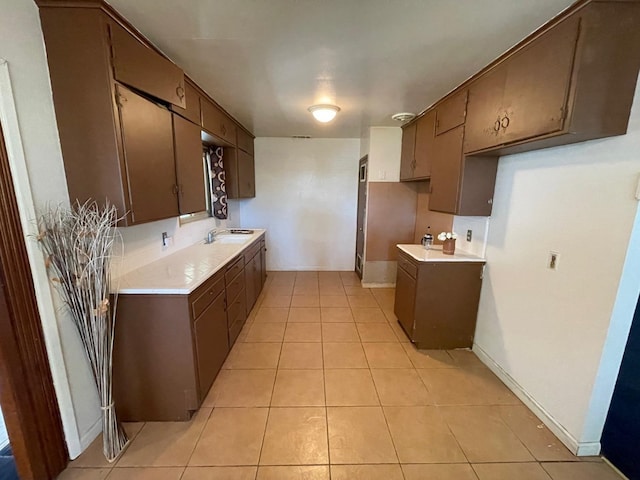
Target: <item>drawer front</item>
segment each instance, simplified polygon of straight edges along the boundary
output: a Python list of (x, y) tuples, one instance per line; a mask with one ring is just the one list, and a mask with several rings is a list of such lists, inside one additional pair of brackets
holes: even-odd
[(246, 317), (246, 296), (245, 291), (243, 288), (239, 293), (236, 298), (231, 301), (227, 301), (227, 317), (229, 328), (235, 323), (239, 321), (243, 324)]
[(245, 282), (244, 267), (237, 276), (231, 281), (227, 283), (226, 292), (227, 304), (229, 309), (231, 304), (237, 297), (241, 290), (244, 290)]
[(217, 279), (204, 287), (204, 291), (197, 296), (191, 305), (192, 313), (192, 318), (197, 318), (216, 298), (225, 288), (225, 283), (223, 278), (218, 277)]
[(398, 268), (402, 268), (405, 272), (411, 276), (411, 277), (416, 278), (417, 274), (417, 266), (415, 265), (409, 260), (400, 252), (398, 259)]
[(225, 276), (227, 287), (231, 283), (244, 268), (244, 259), (242, 255), (235, 260), (233, 260), (226, 270)]

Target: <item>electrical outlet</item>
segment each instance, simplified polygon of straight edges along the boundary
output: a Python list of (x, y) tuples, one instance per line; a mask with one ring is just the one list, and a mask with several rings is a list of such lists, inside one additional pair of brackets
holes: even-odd
[(472, 240), (472, 230), (468, 228), (466, 236), (466, 240), (467, 242), (471, 242)]
[(163, 247), (167, 247), (169, 243), (169, 238), (167, 232), (162, 232), (162, 245)]
[(548, 268), (553, 270), (557, 270), (559, 261), (560, 254), (558, 252), (550, 251), (547, 264)]

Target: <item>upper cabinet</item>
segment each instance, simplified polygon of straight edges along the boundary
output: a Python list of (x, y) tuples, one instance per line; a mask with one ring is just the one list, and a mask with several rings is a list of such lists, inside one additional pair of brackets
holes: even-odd
[(202, 128), (215, 136), (232, 145), (236, 145), (237, 128), (233, 120), (216, 105), (212, 102), (205, 98), (201, 97), (202, 124)]
[(181, 215), (199, 212), (206, 210), (206, 198), (204, 176), (204, 166), (200, 127), (173, 113), (174, 150), (175, 154), (176, 176), (178, 188), (178, 199), (179, 211)]
[(187, 79), (185, 82), (185, 107), (178, 106), (174, 104), (169, 105), (171, 109), (194, 124), (201, 125), (202, 119), (201, 119), (200, 96), (195, 86)]
[(400, 171), (400, 181), (406, 181), (413, 180), (414, 178), (413, 174), (415, 167), (415, 147), (417, 124), (415, 121), (405, 125), (402, 129), (401, 162)]
[(237, 131), (237, 149), (227, 149), (225, 160), (225, 165), (228, 197), (232, 199), (239, 198), (250, 198), (255, 197), (255, 165), (253, 152), (254, 152), (254, 137), (244, 130), (239, 128)]
[(444, 133), (465, 123), (466, 118), (468, 91), (464, 90), (449, 97), (437, 107), (436, 116), (435, 135), (439, 135)]
[(409, 124), (403, 128), (400, 181), (411, 181), (428, 179), (431, 174), (431, 166), (433, 159), (434, 135), (436, 120), (436, 112), (433, 110), (427, 112), (415, 121)]

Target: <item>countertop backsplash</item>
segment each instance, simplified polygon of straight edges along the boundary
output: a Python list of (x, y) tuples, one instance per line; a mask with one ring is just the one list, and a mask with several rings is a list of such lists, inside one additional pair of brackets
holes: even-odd
[[(453, 230), (458, 236), (456, 243), (456, 248), (471, 254), (486, 258), (486, 246), (490, 222), (490, 217), (454, 216)], [(472, 230), (472, 238), (471, 242), (466, 241), (467, 230)], [(440, 232), (434, 232), (435, 237)]]

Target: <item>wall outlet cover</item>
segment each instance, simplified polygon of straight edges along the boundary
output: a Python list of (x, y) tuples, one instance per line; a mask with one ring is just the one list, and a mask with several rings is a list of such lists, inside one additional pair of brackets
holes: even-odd
[(466, 236), (466, 240), (467, 242), (471, 242), (472, 240), (472, 230), (468, 228)]

